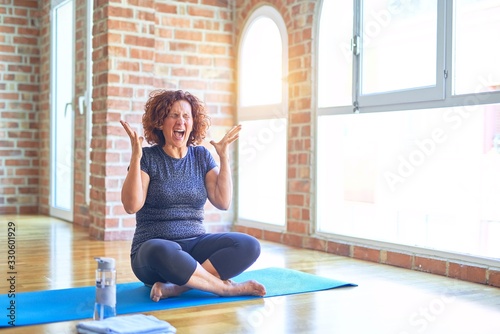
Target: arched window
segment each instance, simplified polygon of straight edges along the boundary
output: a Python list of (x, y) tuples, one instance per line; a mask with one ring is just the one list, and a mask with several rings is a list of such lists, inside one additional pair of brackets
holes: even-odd
[(286, 217), (286, 169), (287, 89), (286, 79), (287, 71), (287, 36), (285, 24), (280, 14), (271, 6), (261, 6), (251, 15), (244, 27), (239, 46), (238, 99), (238, 120), (243, 126), (239, 139), (238, 162), (238, 222), (253, 222), (280, 225), (284, 225)]

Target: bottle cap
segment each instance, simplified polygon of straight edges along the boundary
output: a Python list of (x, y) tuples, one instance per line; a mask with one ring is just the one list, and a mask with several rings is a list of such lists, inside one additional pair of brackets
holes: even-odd
[(115, 262), (114, 258), (104, 257), (95, 257), (95, 259), (98, 263), (98, 269), (109, 269), (107, 270), (115, 269)]

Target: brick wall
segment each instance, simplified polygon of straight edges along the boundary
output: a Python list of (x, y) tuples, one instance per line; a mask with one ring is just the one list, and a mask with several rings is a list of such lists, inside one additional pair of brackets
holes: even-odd
[(39, 134), (38, 130), (39, 122), (39, 83), (40, 79), (39, 12), (37, 0), (27, 0), (23, 1), (5, 0), (0, 7), (0, 214), (28, 214), (38, 212), (39, 168)]

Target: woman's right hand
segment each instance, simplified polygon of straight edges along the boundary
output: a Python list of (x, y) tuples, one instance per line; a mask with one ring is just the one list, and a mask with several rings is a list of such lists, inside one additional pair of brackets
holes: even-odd
[(143, 137), (138, 135), (136, 131), (132, 129), (128, 123), (122, 120), (119, 121), (127, 133), (130, 139), (132, 148), (132, 157), (138, 158), (139, 159), (139, 161), (142, 156), (142, 144), (144, 139)]
[(143, 207), (148, 189), (149, 183), (149, 175), (140, 169), (140, 163), (142, 156), (142, 149), (143, 137), (139, 136), (136, 131), (133, 130), (127, 122), (120, 120), (120, 122), (130, 138), (132, 149), (132, 155), (131, 155), (129, 168), (122, 187), (121, 196), (121, 200), (124, 208), (127, 213), (131, 214), (135, 213)]

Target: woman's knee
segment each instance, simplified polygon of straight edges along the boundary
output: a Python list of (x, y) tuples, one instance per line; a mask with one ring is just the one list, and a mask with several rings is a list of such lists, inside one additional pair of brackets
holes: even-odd
[(182, 250), (181, 248), (177, 243), (166, 240), (158, 239), (152, 239), (143, 243), (139, 249), (138, 255), (149, 262), (158, 263), (167, 260), (172, 256)]
[(260, 255), (261, 251), (261, 246), (259, 240), (254, 237), (246, 234), (240, 233), (239, 238), (239, 243), (242, 250), (249, 258), (257, 259)]
[(186, 283), (196, 268), (196, 261), (189, 255), (183, 251), (179, 244), (171, 241), (158, 239), (151, 239), (142, 244), (137, 255), (139, 258), (136, 263), (138, 267), (153, 273), (161, 278), (161, 282), (170, 282), (178, 285), (182, 285)]

